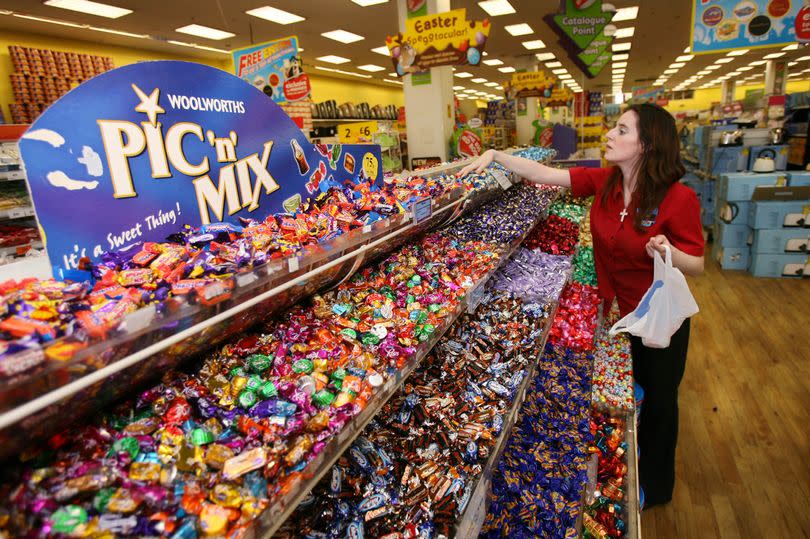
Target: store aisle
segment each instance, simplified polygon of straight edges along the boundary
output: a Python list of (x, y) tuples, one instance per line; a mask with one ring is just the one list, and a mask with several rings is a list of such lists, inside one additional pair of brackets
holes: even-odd
[(677, 481), (672, 504), (642, 513), (642, 531), (645, 538), (738, 537), (809, 537), (810, 518), (810, 436), (807, 429), (810, 404), (810, 283), (806, 280), (755, 278), (744, 272), (723, 272), (707, 255), (705, 276), (689, 281), (702, 312), (694, 318), (686, 372), (680, 393), (680, 435), (677, 456)]

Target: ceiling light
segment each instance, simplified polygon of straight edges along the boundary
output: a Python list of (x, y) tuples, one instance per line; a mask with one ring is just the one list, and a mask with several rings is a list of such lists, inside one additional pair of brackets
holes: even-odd
[(514, 67), (507, 67), (509, 66), (506, 67), (498, 68), (498, 72), (499, 71), (503, 73), (513, 73), (516, 71)]
[(704, 69), (704, 70), (698, 72), (697, 74), (702, 76), (710, 73), (710, 70), (708, 70)]
[(86, 25), (53, 19), (15, 13), (11, 13), (15, 17), (42, 22), (78, 28), (85, 28)]
[(572, 75), (568, 74), (560, 74), (562, 75), (558, 75), (558, 78), (562, 80), (572, 79), (573, 78)]
[(675, 61), (678, 62), (687, 62), (694, 58), (694, 56), (692, 55), (681, 55), (683, 56), (678, 56)]
[(365, 64), (367, 65), (358, 66), (358, 69), (370, 72), (377, 72), (382, 71), (386, 68), (384, 67), (372, 64)]
[(538, 61), (546, 61), (551, 60), (555, 58), (554, 54), (550, 52), (546, 52), (544, 53), (537, 53), (535, 56)]
[(338, 69), (331, 68), (320, 66), (316, 66), (315, 65), (316, 69), (348, 75), (357, 77), (362, 78), (372, 78), (372, 75), (361, 74), (359, 73), (346, 71)]
[(634, 27), (623, 28), (617, 29), (613, 35), (614, 39), (618, 40), (626, 38), (633, 37), (634, 33)]
[(503, 90), (504, 89), (503, 86), (499, 85), (495, 87), (495, 88), (499, 90)]
[(387, 56), (391, 56), (389, 50), (387, 46), (381, 46), (374, 48), (370, 49), (371, 51), (381, 55)]
[(290, 24), (306, 20), (305, 18), (289, 12), (269, 6), (265, 6), (253, 9), (252, 9), (245, 12), (246, 14), (283, 25)]
[(615, 74), (623, 74), (626, 72), (626, 68), (620, 68), (618, 69), (614, 69), (611, 71)]
[(322, 36), (346, 44), (356, 42), (364, 39), (364, 37), (357, 34), (340, 29), (322, 33), (321, 34)]
[(737, 71), (740, 72), (747, 71), (753, 69), (753, 66), (743, 66), (745, 67), (741, 67), (737, 68)]
[(792, 61), (787, 64), (789, 68), (790, 67), (791, 67), (798, 64), (798, 62), (796, 61)]
[(781, 49), (783, 51), (788, 51), (797, 50), (799, 47), (798, 43), (795, 43), (788, 45)]
[(79, 12), (114, 19), (134, 12), (132, 10), (86, 0), (45, 0), (45, 5)]
[(471, 82), (476, 83), (483, 83), (487, 82), (487, 79), (483, 78), (475, 78), (471, 79)]
[(781, 57), (785, 55), (785, 52), (779, 52), (777, 53), (772, 53), (764, 56), (763, 59), (767, 60), (774, 59)]
[(727, 58), (721, 58), (716, 60), (715, 63), (716, 64), (724, 64), (733, 61), (733, 58), (729, 58), (725, 57)]
[(485, 0), (477, 3), (485, 12), (491, 16), (498, 16), (515, 13), (515, 10), (507, 0)]
[(617, 62), (612, 64), (613, 68), (620, 68), (625, 67), (627, 66), (627, 62)]
[(677, 72), (679, 70), (675, 69), (668, 69), (664, 71), (664, 74), (673, 74)]
[(89, 26), (88, 29), (101, 32), (114, 34), (129, 37), (145, 39), (151, 37), (147, 34), (138, 34), (117, 30), (98, 27)]
[(756, 61), (753, 61), (748, 64), (751, 66), (757, 66), (766, 64), (768, 62), (765, 60), (760, 60)]
[(631, 7), (621, 8), (617, 10), (614, 16), (611, 21), (611, 23), (625, 21), (629, 20), (633, 20), (637, 18), (639, 7), (637, 6), (633, 6)]
[(350, 0), (353, 2), (363, 7), (368, 7), (368, 6), (380, 4), (389, 2), (387, 1), (389, 0)]
[(171, 40), (167, 40), (167, 43), (182, 46), (198, 49), (227, 54), (231, 54), (231, 51), (210, 47), (185, 42), (181, 41)]
[(236, 36), (233, 33), (213, 28), (195, 24), (191, 24), (183, 27), (177, 28), (174, 31), (213, 40), (220, 40)]
[(394, 80), (385, 78), (383, 80), (387, 82), (396, 84), (401, 85), (403, 85), (403, 82), (398, 80)]
[(502, 61), (498, 59), (492, 59), (488, 60), (484, 60), (483, 63), (486, 65), (492, 66), (503, 65)]
[(614, 43), (611, 48), (613, 52), (628, 51), (631, 47), (631, 43), (629, 42), (625, 42), (621, 43)]
[(735, 50), (731, 51), (726, 55), (728, 56), (732, 56), (732, 57), (736, 56), (740, 56), (745, 54), (750, 51), (747, 49), (738, 49), (740, 50)]
[(552, 70), (552, 73), (556, 74), (555, 75), (559, 74), (563, 74), (567, 73), (567, 69), (563, 68), (559, 68), (561, 69), (556, 69)]
[(523, 23), (518, 24), (510, 25), (504, 27), (505, 30), (513, 36), (519, 36), (531, 34), (534, 32), (530, 25)]
[(670, 67), (668, 68), (680, 68), (684, 66), (686, 64), (683, 62), (674, 62), (668, 66)]
[(544, 65), (549, 69), (558, 68), (562, 66), (562, 63), (558, 61), (553, 61), (555, 62), (549, 62)]
[(803, 61), (810, 60), (810, 55), (806, 56), (805, 56), (798, 58), (797, 57), (797, 61)]
[(629, 54), (625, 53), (621, 53), (623, 54), (613, 54), (612, 57), (612, 61), (614, 62), (628, 60), (629, 58)]
[(691, 53), (691, 47), (687, 46), (683, 51), (683, 53)]
[(490, 87), (497, 87), (498, 85), (498, 83), (496, 82), (488, 82), (483, 85)]
[(388, 76), (391, 77), (395, 78), (399, 76), (398, 73), (394, 72), (388, 73)]
[(465, 72), (457, 72), (453, 75), (459, 78), (469, 78), (473, 76), (471, 73)]
[(316, 60), (334, 64), (341, 64), (346, 63), (351, 61), (350, 59), (334, 55), (328, 55), (320, 57), (316, 58)]
[(462, 86), (454, 86), (451, 88), (455, 91), (465, 90), (466, 88)]
[(719, 69), (723, 66), (719, 65), (709, 65), (711, 66), (706, 66), (705, 70), (712, 71), (718, 69)]
[(541, 40), (533, 40), (529, 41), (521, 42), (525, 48), (529, 50), (533, 50), (540, 49), (545, 47), (545, 43)]

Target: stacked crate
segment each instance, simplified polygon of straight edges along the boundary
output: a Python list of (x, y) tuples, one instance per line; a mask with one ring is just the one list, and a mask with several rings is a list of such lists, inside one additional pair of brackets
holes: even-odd
[(756, 277), (799, 277), (810, 274), (810, 265), (808, 261), (808, 248), (810, 248), (810, 194), (795, 196), (799, 190), (793, 188), (802, 187), (806, 190), (810, 189), (810, 172), (788, 172), (787, 177), (787, 184), (797, 200), (758, 200), (750, 203), (748, 221), (752, 229), (751, 262), (749, 270)]

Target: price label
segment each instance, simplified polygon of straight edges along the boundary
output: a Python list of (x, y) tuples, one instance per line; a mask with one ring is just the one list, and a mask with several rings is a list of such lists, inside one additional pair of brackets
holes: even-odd
[(482, 283), (470, 291), (468, 299), (468, 313), (472, 314), (476, 310), (482, 299), (484, 294), (484, 287)]
[(787, 180), (786, 176), (783, 175), (778, 177), (776, 181), (776, 185), (782, 187), (787, 185)]
[(371, 225), (364, 225), (362, 231), (363, 234), (369, 233), (371, 231), (372, 227)]
[(127, 315), (122, 322), (122, 326), (129, 334), (137, 332), (149, 327), (156, 315), (156, 309), (155, 305), (149, 305)]
[(366, 143), (371, 142), (373, 136), (378, 130), (378, 121), (369, 121), (367, 122), (357, 122), (342, 124), (338, 124), (338, 138), (341, 143)]
[(493, 175), (500, 186), (503, 190), (507, 190), (513, 186), (512, 182), (508, 179), (507, 174), (500, 170), (494, 170)]
[(288, 262), (289, 272), (294, 272), (298, 270), (299, 268), (299, 262), (298, 257), (291, 257), (293, 258), (289, 258)]
[(412, 213), (414, 224), (419, 224), (432, 216), (432, 200), (429, 196), (415, 201), (412, 205)]
[(26, 208), (16, 208), (9, 211), (9, 218), (13, 219), (25, 217), (31, 215), (31, 210)]
[(258, 276), (253, 272), (247, 272), (249, 273), (240, 274), (236, 276), (237, 285), (241, 287), (246, 286), (258, 280)]

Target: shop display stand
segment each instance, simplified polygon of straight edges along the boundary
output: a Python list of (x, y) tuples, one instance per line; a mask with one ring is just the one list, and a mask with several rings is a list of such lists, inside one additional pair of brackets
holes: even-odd
[[(359, 415), (350, 421), (327, 445), (323, 452), (306, 466), (296, 484), (286, 489), (251, 525), (256, 537), (271, 538), (313, 488), (362, 432), (368, 423), (400, 388), (402, 384), (464, 312), (471, 312), (480, 304), (486, 284), (499, 268), (508, 262), (523, 242), (529, 233), (547, 214), (548, 206), (535, 220), (520, 237), (501, 250), (497, 265), (479, 280), (467, 291), (456, 308), (431, 338), (420, 346), (418, 351), (405, 367), (389, 378), (383, 387), (367, 405)], [(512, 409), (502, 431), (496, 450), (499, 458), (520, 406), (516, 405)], [(516, 394), (515, 402), (522, 404), (526, 392), (527, 382), (532, 377), (527, 375)], [(486, 477), (490, 477), (494, 463), (492, 457), (485, 467)], [(542, 341), (544, 344), (551, 326), (550, 321), (544, 331)], [(529, 370), (533, 373), (533, 368), (530, 364)], [(468, 536), (456, 534), (459, 538)], [(555, 302), (554, 309), (555, 314), (557, 306)]]
[[(25, 172), (20, 162), (5, 162), (0, 167), (0, 182), (27, 182)], [(29, 205), (9, 208), (0, 210), (0, 223), (7, 221), (12, 221), (17, 219), (32, 218), (36, 216), (33, 207)], [(43, 241), (37, 240), (29, 243), (4, 247), (0, 247), (0, 255), (15, 255), (19, 253), (24, 253), (31, 249), (43, 249)], [(17, 143), (7, 138), (16, 134), (14, 133), (8, 134), (4, 129), (0, 134), (0, 142), (4, 142), (8, 144)]]
[(626, 537), (630, 539), (641, 539), (640, 504), (639, 498), (640, 488), (638, 473), (638, 453), (636, 419), (637, 417), (635, 412), (627, 412), (625, 416), (626, 425), (627, 461), (628, 470), (626, 482), (625, 500), (626, 500)]

